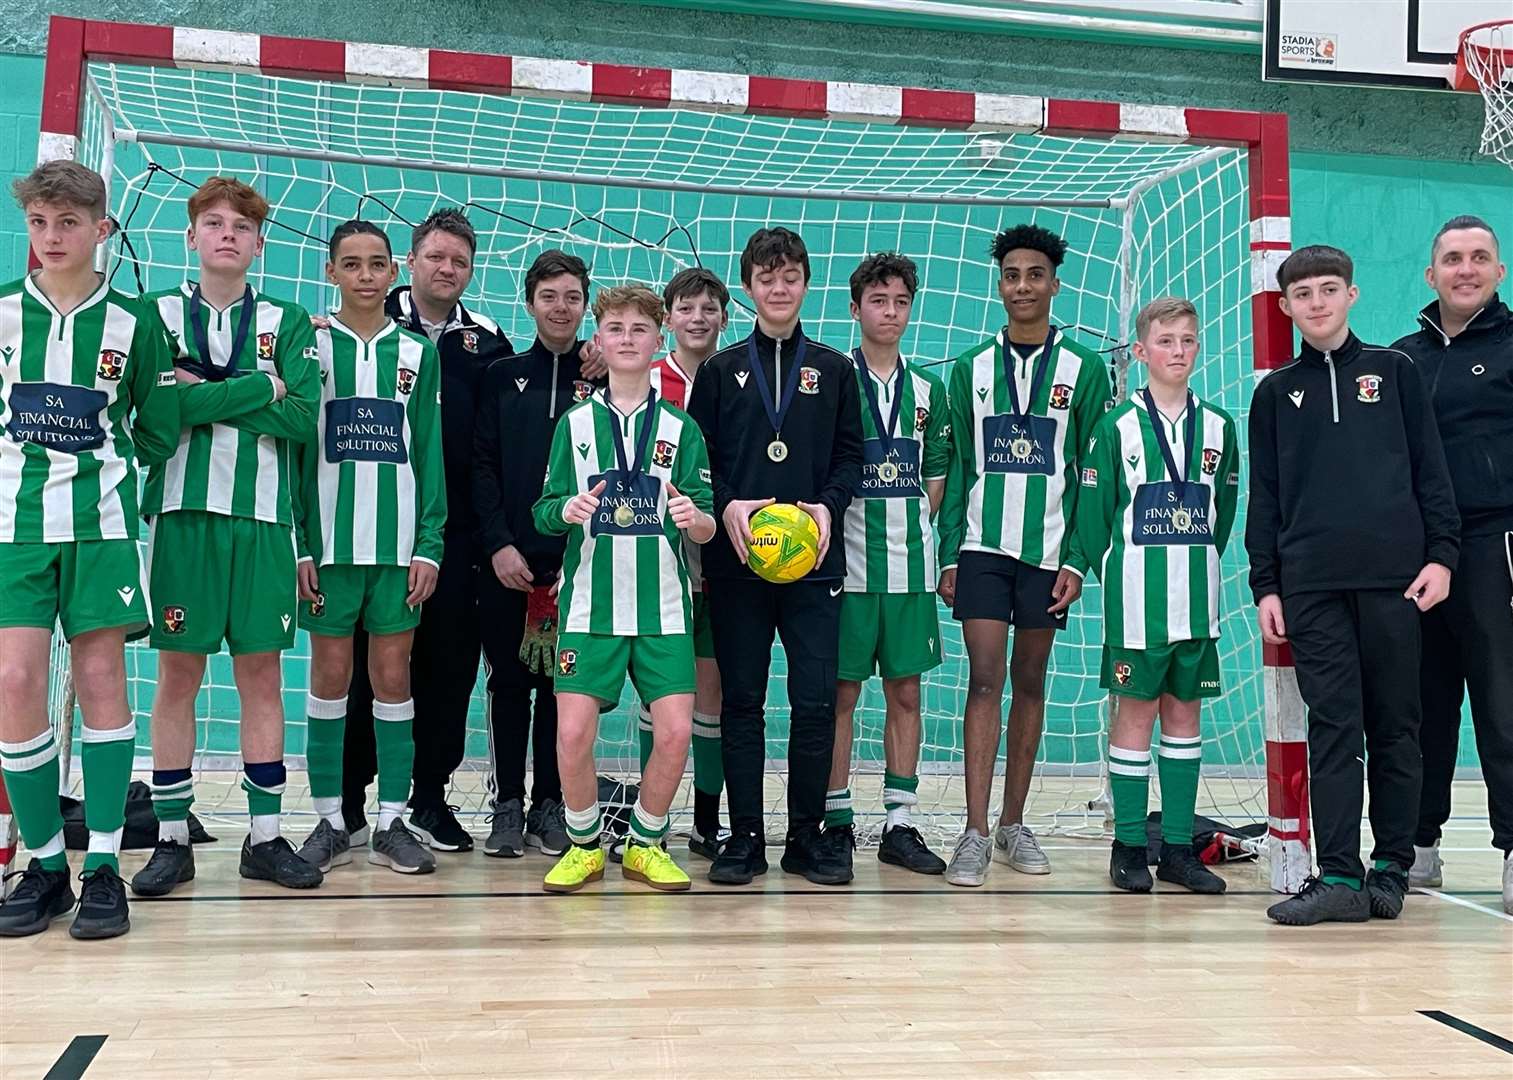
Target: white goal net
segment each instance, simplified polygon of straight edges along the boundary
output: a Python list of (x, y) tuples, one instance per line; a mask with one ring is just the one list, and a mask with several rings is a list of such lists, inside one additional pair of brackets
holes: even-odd
[[(848, 309), (848, 275), (862, 256), (881, 250), (900, 250), (920, 264), (921, 291), (903, 348), (911, 362), (942, 365), (1003, 325), (988, 248), (996, 230), (1029, 221), (1062, 233), (1071, 246), (1052, 316), (1067, 334), (1104, 354), (1121, 396), (1140, 380), (1126, 349), (1139, 305), (1162, 294), (1187, 295), (1200, 310), (1202, 349), (1194, 389), (1233, 413), (1243, 436), (1252, 380), (1247, 150), (1163, 141), (976, 132), (876, 123), (762, 116), (274, 77), (253, 73), (92, 62), (85, 69), (86, 104), (78, 156), (105, 175), (123, 236), (110, 251), (108, 273), (125, 292), (169, 287), (195, 271), (184, 241), (186, 197), (210, 174), (234, 175), (255, 185), (272, 203), (265, 256), (253, 269), (255, 287), (325, 313), (336, 299), (323, 273), (326, 237), (341, 220), (360, 215), (384, 226), (399, 254), (407, 249), (409, 227), (442, 205), (464, 206), (480, 236), (476, 273), (465, 302), (495, 319), (522, 348), (534, 334), (522, 303), (523, 271), (541, 250), (558, 246), (584, 257), (596, 285), (639, 279), (659, 287), (684, 266), (705, 265), (730, 282), (737, 298), (727, 341), (748, 332), (752, 316), (738, 288), (737, 257), (750, 231), (779, 223), (799, 230), (811, 253), (814, 281), (802, 315), (809, 335), (845, 350), (858, 340)], [(1060, 830), (1101, 833), (1107, 697), (1098, 684), (1101, 598), (1092, 578), (1051, 658), (1046, 725), (1032, 798), (1033, 819)], [(1237, 539), (1224, 558), (1223, 696), (1206, 708), (1205, 787), (1199, 812), (1265, 820), (1261, 656), (1249, 611), (1243, 552)], [(925, 679), (920, 820), (939, 838), (961, 828), (962, 713), (968, 672), (958, 627), (942, 609), (946, 661)], [(238, 704), (227, 657), (213, 657), (199, 702), (199, 768), (236, 768)], [(862, 832), (881, 820), (882, 698), (874, 681), (858, 709), (854, 789)], [(481, 684), (472, 701), (467, 756), (451, 798), (467, 811), (485, 812), (486, 708)], [(600, 771), (634, 778), (637, 756), (632, 694), (603, 719)], [(771, 812), (782, 815), (786, 720), (782, 655), (776, 651), (768, 712)], [(303, 637), (285, 662), (287, 753), (296, 765), (303, 752), (307, 653)], [(132, 645), (127, 666), (145, 763), (155, 666), (152, 650)], [(205, 812), (244, 813), (240, 795), (230, 794)]]

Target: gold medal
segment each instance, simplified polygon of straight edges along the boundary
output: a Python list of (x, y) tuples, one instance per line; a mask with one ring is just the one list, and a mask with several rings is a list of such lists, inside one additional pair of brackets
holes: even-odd
[(1027, 461), (1031, 458), (1033, 451), (1033, 445), (1029, 439), (1024, 437), (1020, 437), (1013, 440), (1011, 444), (1011, 454), (1016, 461), (1023, 462)]
[(785, 442), (780, 439), (775, 439), (767, 446), (767, 454), (770, 460), (776, 463), (780, 463), (786, 460), (788, 453), (788, 448)]
[(882, 461), (877, 468), (877, 474), (880, 481), (884, 483), (893, 483), (898, 479), (900, 471), (897, 465), (890, 461)]
[(1171, 517), (1171, 522), (1174, 529), (1179, 532), (1185, 533), (1191, 530), (1193, 524), (1191, 512), (1184, 508), (1175, 509)]
[(634, 524), (635, 518), (634, 511), (627, 505), (622, 504), (615, 509), (613, 516), (614, 523), (621, 528), (627, 528)]

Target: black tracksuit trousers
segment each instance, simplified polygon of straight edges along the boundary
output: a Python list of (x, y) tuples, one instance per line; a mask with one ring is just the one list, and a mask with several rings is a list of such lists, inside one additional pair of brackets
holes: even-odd
[(489, 703), (489, 747), (492, 769), (491, 791), (496, 802), (525, 798), (525, 771), (528, 745), (532, 756), (532, 806), (548, 799), (561, 802), (562, 796), (557, 757), (557, 709), (553, 675), (532, 673), (519, 659), (529, 594), (504, 587), (487, 564), (479, 568), (477, 590)]
[(1505, 853), (1513, 849), (1513, 564), (1513, 531), (1462, 538), (1460, 558), (1448, 599), (1423, 617), (1422, 730), (1423, 787), (1415, 843), (1426, 847), (1438, 840), (1451, 811), (1451, 787), (1457, 758), (1463, 698), (1469, 692), (1475, 738), (1486, 787), (1493, 845)]
[(757, 580), (723, 578), (707, 582), (713, 637), (722, 683), (721, 750), (733, 831), (764, 833), (763, 813), (766, 754), (765, 714), (774, 632), (782, 639), (787, 666), (787, 692), (790, 709), (788, 748), (788, 834), (822, 822), (834, 739), (839, 625), (842, 585), (839, 580), (797, 582), (779, 585)]
[(1420, 792), (1420, 612), (1398, 589), (1298, 592), (1283, 599), (1284, 617), (1301, 695), (1307, 708), (1311, 803), (1318, 862), (1322, 874), (1362, 878), (1365, 871), (1360, 855), (1363, 780), (1370, 793), (1369, 812), (1374, 842), (1372, 857), (1411, 867)]

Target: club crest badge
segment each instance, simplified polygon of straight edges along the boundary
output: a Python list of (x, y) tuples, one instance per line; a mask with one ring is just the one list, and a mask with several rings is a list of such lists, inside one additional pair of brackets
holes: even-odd
[(100, 379), (108, 381), (119, 381), (122, 376), (127, 358), (125, 354), (117, 350), (105, 349), (100, 352), (97, 368), (97, 374)]
[(573, 383), (573, 400), (576, 402), (584, 401), (592, 395), (594, 389), (592, 383), (581, 380), (575, 380)]
[(478, 349), (479, 339), (477, 331), (473, 330), (463, 330), (461, 334), (461, 339), (464, 350), (471, 353), (477, 353)]
[(1073, 387), (1067, 384), (1053, 384), (1048, 402), (1051, 408), (1064, 411), (1069, 408), (1072, 399)]
[(415, 381), (415, 372), (407, 368), (399, 368), (396, 374), (398, 392), (408, 397), (414, 389)]
[(272, 333), (262, 333), (257, 336), (257, 360), (262, 361), (271, 361), (274, 357), (276, 342), (276, 335)]
[(1358, 391), (1357, 396), (1359, 401), (1366, 403), (1378, 403), (1381, 399), (1381, 393), (1382, 379), (1380, 375), (1374, 374), (1367, 374), (1356, 377)]
[(818, 369), (806, 366), (800, 369), (798, 390), (803, 393), (811, 395), (818, 394), (820, 387), (820, 373)]
[(1207, 475), (1216, 475), (1220, 460), (1220, 450), (1213, 448), (1204, 448), (1201, 460), (1201, 471)]
[(561, 649), (558, 655), (558, 677), (571, 677), (576, 674), (577, 666), (576, 649)]
[(664, 468), (670, 468), (673, 463), (676, 449), (675, 444), (670, 441), (658, 439), (654, 446), (652, 458), (654, 465)]
[(182, 606), (174, 605), (167, 605), (162, 608), (162, 620), (165, 633), (177, 635), (183, 633), (185, 626), (185, 610)]
[(926, 431), (930, 417), (930, 413), (928, 409), (924, 407), (916, 407), (915, 412), (915, 432), (922, 433)]
[(1113, 669), (1114, 678), (1117, 684), (1121, 686), (1126, 686), (1130, 683), (1132, 672), (1129, 662), (1119, 661), (1114, 664)]
[(314, 600), (309, 603), (309, 613), (312, 618), (319, 618), (323, 616), (324, 612), (325, 597), (323, 592), (317, 592)]

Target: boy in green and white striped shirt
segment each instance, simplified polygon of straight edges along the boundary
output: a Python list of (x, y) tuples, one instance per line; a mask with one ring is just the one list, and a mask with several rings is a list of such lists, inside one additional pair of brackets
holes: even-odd
[(0, 594), (0, 664), (0, 766), (17, 824), (33, 859), (0, 909), (0, 937), (36, 934), (74, 907), (59, 804), (59, 750), (49, 723), (48, 690), (52, 633), (59, 622), (71, 646), (75, 691), (84, 716), (82, 759), (88, 798), (85, 811), (89, 837), (79, 908), (70, 932), (76, 938), (110, 938), (129, 931), (128, 907), (117, 862), (136, 733), (126, 694), (124, 647), (126, 637), (146, 631), (148, 618), (137, 550), (137, 457), (151, 464), (170, 455), (178, 435), (178, 393), (164, 342), (138, 301), (116, 293), (94, 269), (95, 252), (111, 233), (105, 186), (99, 175), (73, 161), (51, 161), (12, 185), (40, 270), (0, 288)]
[[(1087, 564), (1073, 529), (1079, 455), (1110, 400), (1109, 381), (1101, 358), (1051, 325), (1050, 315), (1067, 246), (1059, 236), (1037, 225), (1018, 225), (996, 235), (992, 248), (999, 293), (1009, 320), (999, 335), (956, 358), (948, 383), (955, 454), (940, 514), (940, 593), (960, 620), (969, 663), (969, 686), (964, 723), (967, 825), (946, 874), (951, 885), (981, 886), (993, 857), (1026, 874), (1048, 874), (1051, 864), (1022, 817), (1044, 721), (1046, 672), (1055, 632), (1065, 626), (1067, 609), (1078, 598)], [(987, 811), (998, 744), (1003, 732), (1002, 695), (1007, 676), (1012, 682), (1003, 801), (999, 823), (990, 840), (987, 834)], [(1013, 653), (1005, 670), (1009, 625), (1014, 626)]]
[(321, 878), (279, 833), (285, 778), (281, 652), (294, 644), (296, 585), (291, 495), (297, 447), (314, 439), (319, 388), (313, 333), (304, 308), (256, 293), (247, 282), (248, 270), (261, 252), (269, 204), (256, 190), (235, 178), (214, 176), (188, 199), (188, 243), (199, 259), (198, 280), (142, 298), (173, 352), (181, 406), (181, 429), (173, 457), (149, 470), (142, 511), (149, 523), (150, 592), (159, 614), (150, 641), (160, 654), (152, 714), (153, 802), (160, 833), (152, 857), (130, 882), (136, 895), (162, 896), (196, 875), (187, 823), (193, 796), (192, 761), (196, 744), (196, 702), (209, 655), (229, 647), (238, 692), (243, 778), (251, 825), (240, 859), (241, 876), (296, 888), (314, 887)]
[(910, 822), (909, 808), (916, 804), (918, 754), (921, 740), (920, 676), (942, 662), (935, 585), (935, 543), (931, 520), (943, 494), (951, 449), (945, 386), (928, 368), (906, 362), (898, 350), (919, 284), (914, 262), (890, 251), (865, 258), (851, 275), (851, 315), (860, 324), (862, 344), (852, 355), (862, 400), (863, 464), (861, 479), (843, 520), (847, 572), (840, 614), (836, 729), (824, 823), (826, 831), (852, 831), (854, 817), (849, 786), (855, 710), (863, 685), (875, 673), (881, 675), (886, 706), (884, 804), (888, 817), (877, 855), (882, 862), (931, 875), (946, 869)]
[(1234, 421), (1226, 412), (1193, 396), (1188, 385), (1198, 350), (1198, 313), (1186, 299), (1160, 298), (1138, 313), (1135, 357), (1147, 365), (1148, 383), (1101, 420), (1084, 455), (1076, 525), (1084, 549), (1103, 583), (1104, 635), (1101, 685), (1115, 694), (1116, 708), (1109, 735), (1109, 770), (1116, 825), (1109, 873), (1116, 887), (1135, 892), (1150, 891), (1146, 824), (1152, 728), (1159, 712), (1162, 733), (1158, 761), (1162, 800), (1162, 847), (1157, 877), (1199, 893), (1222, 893), (1226, 884), (1193, 855), (1193, 816), (1201, 761), (1200, 700), (1219, 695), (1220, 558), (1228, 542), (1236, 514), (1239, 462)]
[(441, 435), (440, 362), (431, 340), (401, 328), (384, 313), (384, 302), (398, 272), (386, 234), (369, 221), (351, 220), (337, 227), (331, 238), (327, 275), (340, 288), (341, 308), (316, 335), (322, 396), (318, 438), (302, 452), (302, 481), (297, 489), (295, 518), (299, 558), (300, 625), (311, 634), (310, 694), (307, 703), (307, 760), (312, 797), (321, 820), (298, 854), (323, 871), (350, 861), (350, 839), (341, 812), (343, 736), (353, 657), (353, 635), (359, 620), (369, 633), (368, 653), (377, 757), (379, 822), (371, 837), (368, 861), (404, 873), (432, 873), (436, 859), (401, 820), (412, 786), (414, 704), (410, 690), (410, 651), (422, 604), (436, 588), (447, 508)]
[(532, 512), (541, 534), (569, 536), (559, 584), (560, 633), (557, 644), (558, 755), (568, 835), (573, 844), (543, 880), (547, 892), (573, 892), (602, 877), (606, 857), (599, 840), (602, 827), (593, 750), (601, 704), (618, 702), (627, 674), (652, 715), (653, 739), (622, 862), (623, 875), (661, 890), (686, 891), (690, 879), (661, 846), (668, 810), (682, 776), (690, 741), (695, 685), (691, 600), (683, 542), (706, 543), (715, 533), (708, 457), (701, 431), (688, 415), (655, 394), (649, 365), (661, 342), (663, 303), (649, 288), (630, 285), (600, 291), (595, 300), (596, 336), (609, 366), (608, 387), (569, 409), (556, 428), (542, 494)]

